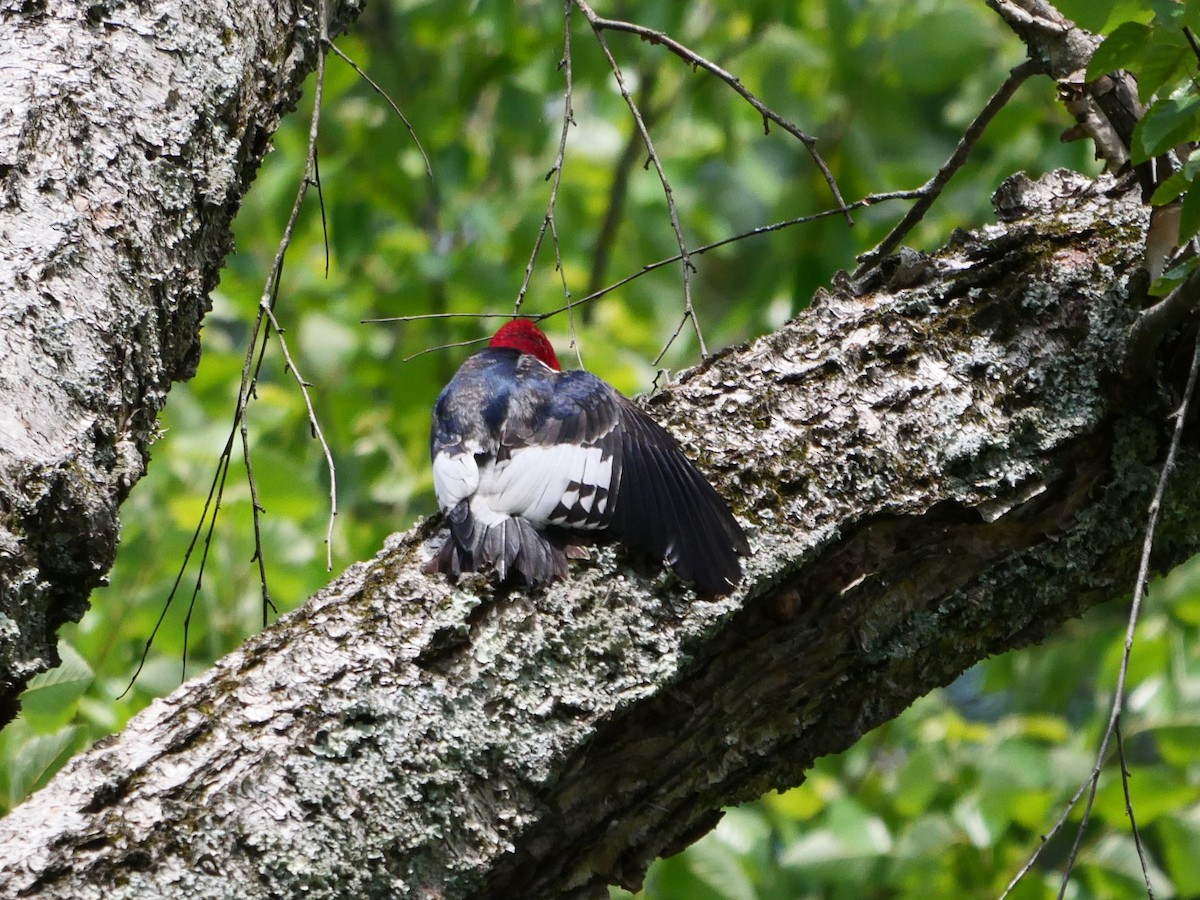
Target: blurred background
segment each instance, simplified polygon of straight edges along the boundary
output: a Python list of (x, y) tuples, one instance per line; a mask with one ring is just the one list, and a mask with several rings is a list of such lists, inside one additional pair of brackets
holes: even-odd
[[(320, 206), (311, 192), (284, 270), (277, 312), (336, 461), (339, 511), (333, 539), (334, 573), (378, 551), (385, 537), (435, 510), (427, 456), (431, 403), (470, 348), (421, 351), (490, 334), (497, 322), (468, 318), (362, 325), (362, 319), (447, 312), (511, 312), (547, 204), (563, 109), (563, 7), (533, 0), (377, 0), (338, 45), (397, 100), (431, 160), (433, 181), (401, 121), (344, 61), (329, 57), (318, 152), (330, 256), (327, 275)], [(650, 871), (646, 898), (997, 897), (1091, 767), (1119, 662), (1127, 605), (1118, 599), (1067, 625), (1045, 645), (987, 661), (837, 757), (821, 759), (802, 786), (729, 811), (712, 835)], [(172, 389), (148, 473), (124, 504), (122, 542), (108, 588), (97, 591), (87, 617), (62, 631), (62, 667), (39, 677), (24, 698), (24, 714), (0, 735), (0, 810), (19, 802), (68, 759), (262, 627), (248, 486), (237, 449), (187, 636), (187, 673), (180, 671), (193, 564), (133, 689), (121, 698), (180, 568), (230, 429), (242, 362), (259, 297), (302, 171), (312, 84), (299, 110), (282, 127), (236, 222), (237, 240), (203, 330), (204, 355), (195, 379)], [(816, 137), (847, 198), (921, 186), (950, 154), (965, 127), (1025, 51), (987, 6), (944, 0), (700, 0), (686, 4), (632, 0), (599, 10), (665, 31), (735, 74), (770, 107)], [(652, 133), (692, 247), (829, 208), (834, 201), (803, 146), (777, 127), (764, 136), (762, 119), (725, 84), (632, 35), (607, 35)], [(1131, 712), (1125, 723), (1139, 823), (1154, 856), (1157, 897), (1200, 896), (1200, 663), (1200, 568), (1185, 566), (1154, 587), (1133, 658)], [(573, 119), (556, 211), (564, 278), (575, 299), (677, 252), (661, 189), (592, 32), (576, 10), (572, 27)], [(710, 350), (767, 333), (804, 309), (814, 291), (879, 240), (907, 207), (894, 202), (856, 213), (853, 229), (837, 217), (739, 241), (697, 259), (693, 298)], [(248, 418), (271, 595), (282, 613), (328, 582), (324, 542), (330, 490), (321, 448), (310, 436), (303, 398), (272, 344)], [(990, 222), (989, 196), (1008, 174), (1066, 167), (1096, 174), (1090, 145), (1058, 141), (1069, 122), (1047, 79), (1033, 79), (995, 120), (969, 163), (906, 244), (933, 250), (954, 230)], [(643, 277), (574, 312), (575, 344), (585, 366), (629, 393), (647, 391), (656, 375), (655, 359), (683, 312), (676, 264)], [(1068, 898), (1144, 896), (1118, 777), (1104, 779)], [(522, 310), (536, 314), (562, 307), (565, 296), (547, 235)], [(1054, 897), (1067, 844), (1054, 843), (1013, 896)], [(1096, 29), (1143, 4), (1080, 2), (1059, 4)], [(700, 360), (690, 327), (674, 342), (660, 366), (678, 370)], [(577, 364), (566, 314), (544, 323), (566, 365)]]

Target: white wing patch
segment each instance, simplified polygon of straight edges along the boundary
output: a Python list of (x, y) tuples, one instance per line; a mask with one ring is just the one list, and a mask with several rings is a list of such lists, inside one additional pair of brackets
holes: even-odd
[(450, 510), (461, 500), (471, 496), (478, 490), (480, 482), (480, 471), (473, 453), (464, 451), (453, 455), (443, 450), (434, 457), (432, 466), (435, 492), (441, 510)]
[(551, 516), (560, 506), (569, 509), (583, 508), (585, 513), (591, 511), (599, 488), (607, 494), (611, 487), (613, 460), (604, 458), (602, 448), (566, 444), (515, 448), (506, 460), (498, 464), (488, 463), (480, 470), (477, 494), (471, 505), (472, 512), (485, 523), (497, 516), (517, 515), (536, 525), (543, 525), (549, 522), (563, 523), (563, 516)]

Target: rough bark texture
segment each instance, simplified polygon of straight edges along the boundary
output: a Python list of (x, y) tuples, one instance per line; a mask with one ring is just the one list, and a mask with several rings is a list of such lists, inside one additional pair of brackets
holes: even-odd
[[(997, 195), (1003, 225), (959, 237), (934, 258), (907, 253), (886, 263), (869, 284), (842, 284), (781, 331), (716, 357), (649, 402), (733, 501), (755, 547), (742, 591), (730, 598), (699, 602), (658, 566), (606, 547), (564, 583), (531, 595), (496, 589), (479, 577), (452, 585), (419, 572), (439, 540), (429, 522), (391, 540), (376, 560), (354, 566), (312, 601), (134, 719), (124, 733), (78, 759), (0, 825), (0, 894), (40, 897), (601, 897), (607, 880), (636, 884), (653, 858), (679, 848), (712, 824), (718, 807), (798, 783), (815, 757), (838, 750), (986, 655), (1034, 642), (1070, 616), (1129, 589), (1145, 510), (1182, 378), (1165, 346), (1162, 369), (1131, 382), (1120, 374), (1124, 345), (1143, 298), (1138, 258), (1146, 217), (1136, 194), (1065, 173), (1035, 184), (1015, 177)], [(1199, 547), (1200, 459), (1190, 432), (1173, 485), (1157, 561), (1175, 563)]]
[[(191, 376), (199, 353), (198, 331), (221, 265), (231, 246), (230, 222), (283, 113), (295, 106), (301, 82), (315, 62), (319, 28), (312, 5), (274, 2), (67, 2), (63, 0), (0, 0), (0, 246), (0, 460), (0, 725), (13, 717), (18, 696), (28, 678), (56, 663), (56, 631), (63, 622), (77, 620), (111, 565), (118, 537), (118, 506), (144, 469), (158, 414), (171, 381)], [(360, 1), (332, 4), (330, 30), (338, 31), (358, 12)]]

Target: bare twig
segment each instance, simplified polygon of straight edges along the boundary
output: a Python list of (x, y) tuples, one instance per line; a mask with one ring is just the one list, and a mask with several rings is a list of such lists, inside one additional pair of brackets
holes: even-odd
[[(264, 328), (264, 322), (270, 315), (277, 301), (283, 266), (309, 188), (315, 186), (320, 190), (317, 166), (317, 143), (324, 86), (325, 52), (317, 54), (313, 109), (310, 119), (305, 169), (267, 277), (246, 349), (233, 419), (228, 437), (218, 459), (218, 464), (201, 516), (159, 617), (144, 647), (139, 663), (122, 696), (130, 690), (144, 667), (152, 644), (172, 604), (197, 545), (201, 531), (205, 532), (204, 545), (183, 626), (184, 640), (183, 665), (186, 670), (188, 638), (191, 620), (201, 588), (204, 571), (229, 472), (234, 442), (240, 436), (251, 495), (255, 548), (252, 558), (258, 565), (263, 605), (264, 626), (269, 611), (276, 611), (267, 583), (260, 517), (264, 510), (259, 501), (250, 452), (246, 415), (248, 405), (257, 395), (257, 386), (264, 360), (269, 335)], [(328, 10), (323, 0), (318, 6), (321, 47), (328, 47)], [(321, 210), (323, 229), (326, 222), (322, 197)], [(331, 507), (336, 514), (336, 499), (331, 497)], [(328, 242), (326, 233), (326, 250), (328, 266)]]
[(404, 125), (423, 159), (427, 176), (432, 182), (434, 177), (429, 159), (413, 127), (397, 104), (385, 90), (376, 82), (354, 61), (330, 41), (326, 40), (325, 46), (345, 62), (386, 101)]
[[(317, 53), (313, 108), (310, 118), (305, 170), (301, 179), (262, 294), (243, 367), (238, 404), (235, 410), (235, 425), (241, 432), (247, 475), (251, 488), (255, 492), (245, 415), (248, 404), (255, 394), (269, 337), (265, 330), (264, 321), (277, 303), (284, 263), (309, 187), (320, 187), (317, 178), (317, 139), (319, 134), (325, 70), (325, 53)], [(256, 544), (253, 558), (258, 561), (264, 608), (271, 604), (266, 579), (259, 519), (262, 508), (253, 496), (252, 509)], [(322, 1), (318, 7), (322, 46), (329, 46), (327, 27), (327, 8)], [(256, 361), (251, 372), (253, 349), (261, 335), (261, 345)], [(324, 210), (322, 197), (322, 220), (324, 225)], [(328, 261), (328, 242), (326, 237), (326, 252)], [(331, 504), (336, 511), (336, 499)]]
[(860, 277), (894, 249), (921, 220), (953, 177), (966, 162), (978, 141), (994, 117), (1009, 101), (1021, 85), (1032, 75), (1039, 71), (1038, 63), (1028, 60), (1013, 68), (1000, 88), (987, 102), (965, 131), (953, 153), (933, 177), (917, 191), (918, 199), (902, 219), (875, 248), (859, 257), (859, 265), (854, 277)]
[[(690, 250), (690, 255), (697, 256), (745, 239), (840, 215), (845, 211), (841, 208), (834, 208), (748, 230)], [(511, 312), (442, 312), (363, 319), (361, 323), (407, 322), (434, 319), (469, 319), (512, 318)], [(623, 278), (572, 302), (571, 307), (575, 308), (600, 298), (651, 272), (680, 261), (682, 256), (677, 254), (649, 264)], [(921, 194), (916, 190), (874, 193), (849, 204), (844, 208), (852, 211), (891, 201), (917, 199)], [(459, 342), (426, 349), (405, 359), (405, 361), (435, 350), (471, 345), (485, 339), (480, 338), (469, 341)], [(567, 311), (566, 305), (530, 318), (535, 321), (541, 321)]]
[[(586, 290), (589, 294), (601, 288), (608, 271), (609, 264), (623, 214), (632, 172), (641, 159), (641, 146), (640, 137), (635, 131), (630, 133), (621, 154), (614, 167), (612, 182), (609, 189), (606, 209), (592, 246), (590, 272)], [(653, 128), (666, 106), (662, 102), (654, 106), (651, 102), (658, 79), (658, 69), (647, 68), (639, 73), (639, 105), (648, 128)]]
[(654, 360), (655, 366), (661, 360), (688, 320), (692, 322), (702, 356), (707, 357), (708, 353), (701, 329), (693, 307), (691, 293), (691, 274), (694, 269), (683, 234), (671, 186), (636, 102), (629, 91), (620, 68), (608, 45), (604, 32), (610, 20), (601, 19), (584, 0), (573, 0), (587, 19), (615, 77), (620, 92), (633, 118), (657, 173), (664, 193), (670, 219), (680, 253), (684, 295), (684, 312), (674, 333)]
[(1126, 809), (1129, 819), (1133, 838), (1149, 900), (1154, 900), (1154, 893), (1149, 873), (1149, 868), (1140, 834), (1135, 817), (1130, 788), (1130, 774), (1127, 763), (1121, 727), (1118, 718), (1114, 732), (1117, 744), (1118, 758), (1119, 763)]
[(1005, 888), (1001, 900), (1009, 895), (1016, 885), (1032, 867), (1050, 838), (1059, 832), (1070, 814), (1086, 791), (1088, 796), (1073, 846), (1066, 865), (1058, 897), (1064, 896), (1090, 816), (1100, 776), (1111, 740), (1118, 727), (1125, 696), (1125, 689), (1133, 641), (1148, 578), (1153, 541), (1169, 476), (1174, 466), (1200, 368), (1200, 333), (1198, 333), (1183, 398), (1175, 414), (1175, 424), (1168, 449), (1148, 511), (1147, 524), (1126, 632), (1125, 644), (1110, 713), (1109, 723), (1102, 738), (1095, 765), (1088, 777), (1071, 798), (1052, 827), (1043, 837), (1039, 846)]
[[(257, 565), (263, 602), (261, 608), (263, 628), (267, 625), (268, 609), (275, 609), (269, 591), (265, 555), (263, 551), (261, 520), (266, 511), (260, 501), (251, 457), (248, 430), (248, 416), (244, 409), (238, 425), (243, 453), (243, 457), (250, 494), (253, 513), (252, 518), (255, 546), (251, 561)], [(265, 352), (266, 344), (265, 339), (259, 357)], [(187, 644), (186, 635), (186, 618), (185, 621), (185, 653)], [(188, 620), (190, 619), (191, 607), (189, 606)], [(201, 566), (201, 574), (203, 570), (203, 560)]]
[(561, 255), (561, 249), (555, 219), (555, 211), (570, 127), (575, 124), (572, 103), (571, 12), (572, 0), (564, 0), (564, 53), (559, 67), (565, 72), (565, 81), (563, 119), (556, 159), (553, 167), (546, 177), (551, 181), (551, 189), (546, 211), (537, 235), (514, 306), (513, 317), (519, 315), (544, 238), (548, 229), (551, 234), (555, 258), (555, 267), (559, 275), (567, 305), (572, 344), (582, 367), (582, 361), (575, 333), (570, 291), (566, 281)]
[(492, 318), (513, 319), (512, 312), (437, 312), (388, 317), (382, 317), (361, 319), (359, 324), (372, 324), (446, 319), (465, 318), (494, 319)]
[(805, 133), (793, 123), (776, 113), (764, 104), (734, 75), (715, 63), (702, 56), (663, 32), (631, 22), (600, 17), (594, 13), (584, 0), (575, 0), (578, 6), (587, 18), (594, 31), (609, 30), (630, 33), (649, 43), (663, 46), (694, 68), (702, 68), (726, 83), (758, 112), (763, 120), (764, 132), (769, 133), (769, 123), (773, 122), (790, 134), (800, 140), (821, 172), (841, 212), (845, 215), (848, 224), (853, 224), (837, 183), (830, 169), (816, 149), (817, 139)]
[[(462, 341), (448, 343), (426, 348), (403, 358), (402, 362), (409, 362), (428, 353), (440, 351), (440, 350), (472, 346), (490, 340), (489, 335)], [(506, 316), (506, 318), (511, 318), (511, 316)]]
[[(150, 634), (145, 641), (138, 663), (127, 685), (116, 699), (121, 699), (129, 693), (146, 663), (155, 638), (163, 623), (181, 584), (188, 563), (195, 549), (206, 521), (210, 523), (206, 535), (203, 556), (206, 557), (212, 534), (212, 522), (215, 522), (216, 510), (220, 503), (220, 487), (224, 484), (225, 474), (230, 461), (235, 433), (231, 432), (227, 439), (226, 445), (219, 458), (217, 471), (215, 473), (198, 522), (185, 552), (183, 561), (177, 573), (170, 591)], [(193, 599), (198, 590), (203, 571), (203, 564), (194, 587)], [(213, 509), (212, 521), (209, 520), (209, 509)]]
[(312, 385), (303, 378), (290, 355), (284, 336), (283, 331), (270, 307), (264, 304), (263, 309), (277, 337), (287, 368), (293, 375), (304, 399), (312, 436), (319, 441), (326, 461), (330, 480), (330, 511), (325, 542), (327, 550), (327, 571), (332, 571), (332, 539), (337, 510), (336, 471), (331, 450), (326, 440), (313, 407), (308, 389)]

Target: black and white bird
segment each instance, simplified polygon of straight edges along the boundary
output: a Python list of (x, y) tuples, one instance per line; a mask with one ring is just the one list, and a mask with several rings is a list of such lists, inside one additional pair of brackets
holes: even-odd
[(548, 338), (529, 320), (513, 320), (499, 329), (486, 349), (468, 358), (439, 396), (433, 414), (431, 449), (435, 493), (450, 525), (450, 538), (425, 568), (450, 575), (492, 568), (501, 580), (516, 571), (532, 586), (566, 576), (568, 558), (586, 558), (585, 535), (608, 536), (667, 560), (678, 575), (707, 597), (728, 594), (742, 577), (739, 556), (750, 554), (746, 537), (724, 501), (684, 455), (675, 439), (608, 383), (585, 371), (562, 371)]

